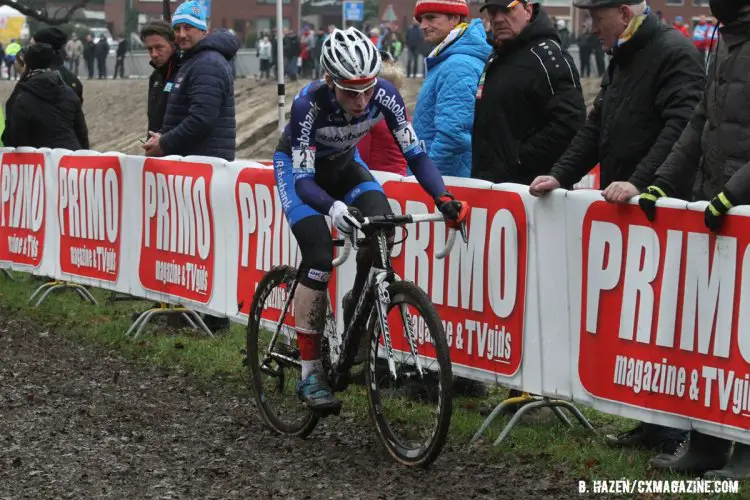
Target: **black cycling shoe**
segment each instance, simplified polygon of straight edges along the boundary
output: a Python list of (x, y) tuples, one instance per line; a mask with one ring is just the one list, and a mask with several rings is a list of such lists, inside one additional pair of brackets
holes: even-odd
[(317, 373), (313, 373), (306, 378), (297, 382), (297, 394), (300, 400), (311, 410), (320, 416), (325, 416), (333, 414), (337, 415), (340, 413), (342, 405), (341, 401), (334, 397), (331, 389), (324, 377)]
[(658, 425), (641, 422), (633, 429), (614, 435), (606, 435), (605, 440), (612, 446), (639, 448), (648, 449), (667, 454), (673, 454), (679, 449), (681, 444), (687, 437), (686, 431), (666, 427)]

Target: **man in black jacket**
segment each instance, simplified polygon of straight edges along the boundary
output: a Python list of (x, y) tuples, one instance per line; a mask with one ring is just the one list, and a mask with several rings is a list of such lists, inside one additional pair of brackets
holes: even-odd
[(114, 72), (113, 79), (117, 78), (119, 71), (120, 78), (125, 79), (124, 71), (125, 57), (128, 51), (127, 41), (123, 35), (118, 36), (118, 43), (116, 51), (116, 60)]
[(537, 4), (531, 4), (524, 0), (487, 0), (482, 9), (487, 11), (494, 37), (490, 43), (494, 47), (479, 83), (475, 104), (475, 115), (472, 136), (472, 177), (495, 182), (510, 182), (530, 184), (535, 177), (548, 171), (564, 152), (586, 118), (586, 109), (578, 74), (574, 61), (560, 43), (557, 31), (545, 11)]
[(605, 200), (612, 202), (626, 202), (650, 185), (656, 170), (664, 161), (687, 123), (700, 98), (705, 81), (703, 61), (689, 40), (672, 28), (661, 23), (640, 0), (578, 0), (577, 7), (591, 9), (593, 29), (612, 58), (586, 123), (548, 175), (534, 179), (530, 193), (538, 196), (560, 187), (571, 187), (599, 162), (601, 169), (601, 186)]
[(51, 46), (54, 51), (54, 58), (50, 68), (58, 71), (64, 80), (75, 92), (79, 98), (83, 103), (83, 86), (80, 80), (66, 67), (64, 62), (63, 53), (67, 40), (67, 36), (58, 28), (50, 27), (39, 30), (32, 36), (32, 43), (45, 43)]
[[(591, 9), (593, 31), (613, 57), (602, 81), (601, 88), (586, 122), (562, 157), (554, 166), (549, 175), (540, 176), (531, 183), (530, 194), (540, 196), (559, 187), (570, 187), (599, 162), (601, 169), (601, 186), (605, 200), (624, 204), (652, 184), (656, 170), (664, 161), (686, 125), (701, 96), (705, 81), (703, 62), (691, 41), (675, 30), (661, 23), (640, 0), (577, 0), (576, 7)], [(683, 431), (642, 423), (632, 430), (609, 438), (613, 444), (650, 447), (672, 453), (686, 436)]]
[(2, 139), (4, 145), (9, 147), (60, 148), (76, 150), (89, 148), (88, 132), (80, 101), (73, 90), (63, 80), (59, 72), (52, 68), (55, 58), (55, 50), (47, 43), (37, 43), (25, 51), (25, 71), (22, 79), (17, 85), (18, 91), (12, 103), (8, 106), (4, 133)]
[(161, 132), (168, 98), (173, 88), (175, 76), (179, 68), (179, 54), (175, 44), (174, 32), (171, 24), (163, 20), (157, 20), (149, 23), (143, 27), (140, 33), (140, 37), (147, 49), (151, 60), (150, 65), (155, 69), (149, 79), (148, 102), (147, 110), (148, 118), (148, 127), (146, 131)]

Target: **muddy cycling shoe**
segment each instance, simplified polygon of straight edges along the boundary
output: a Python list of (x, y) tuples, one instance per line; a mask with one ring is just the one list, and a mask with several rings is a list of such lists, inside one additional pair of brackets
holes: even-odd
[(297, 382), (297, 394), (299, 399), (311, 410), (320, 416), (325, 416), (333, 414), (338, 415), (342, 406), (341, 401), (334, 397), (331, 389), (329, 385), (322, 375), (314, 373), (303, 380)]
[[(368, 343), (365, 338), (364, 332), (364, 328), (358, 328), (353, 331), (352, 339), (359, 339), (358, 350), (353, 362), (355, 366), (363, 363), (367, 360), (368, 348)], [(342, 304), (344, 317), (344, 321), (345, 329), (349, 325), (353, 316), (356, 306), (356, 300), (352, 295), (352, 291), (348, 291), (344, 296), (342, 300)]]

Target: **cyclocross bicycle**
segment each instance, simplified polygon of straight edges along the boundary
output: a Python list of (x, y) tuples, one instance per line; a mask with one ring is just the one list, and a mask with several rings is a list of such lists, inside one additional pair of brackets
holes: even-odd
[[(386, 236), (391, 229), (413, 223), (444, 220), (443, 214), (393, 215), (364, 218), (361, 226), (372, 228), (370, 243), (378, 246), (380, 259), (375, 258), (363, 291), (358, 300), (352, 318), (342, 334), (337, 330), (329, 299), (325, 330), (321, 339), (323, 363), (333, 390), (339, 392), (347, 389), (360, 342), (369, 340), (365, 370), (365, 390), (369, 403), (369, 413), (375, 424), (379, 438), (394, 459), (408, 466), (427, 466), (439, 455), (446, 439), (452, 412), (452, 371), (448, 345), (442, 322), (426, 293), (413, 283), (401, 280), (392, 268)], [(248, 361), (256, 401), (264, 422), (279, 434), (305, 437), (313, 431), (320, 417), (297, 400), (295, 385), (300, 378), (301, 368), (293, 320), (293, 298), (299, 277), (297, 268), (280, 266), (271, 269), (259, 283), (250, 309), (246, 340)], [(333, 266), (340, 266), (349, 256), (353, 243), (348, 240), (334, 240), (335, 247), (344, 247)], [(450, 230), (445, 248), (435, 256), (442, 259), (450, 252), (456, 237), (456, 230)], [(366, 241), (355, 237), (357, 247)], [(465, 227), (461, 225), (461, 235), (466, 239)], [(356, 331), (367, 333), (360, 340)]]

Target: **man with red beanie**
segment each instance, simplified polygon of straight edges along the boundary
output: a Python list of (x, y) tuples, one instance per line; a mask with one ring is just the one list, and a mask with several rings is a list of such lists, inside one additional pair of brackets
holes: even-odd
[(462, 177), (469, 177), (472, 163), (471, 142), (471, 132), (474, 119), (474, 104), (479, 80), (491, 50), (487, 41), (483, 23), (479, 18), (469, 23), (465, 22), (469, 12), (466, 0), (419, 0), (415, 5), (414, 17), (419, 22), (426, 42), (436, 46), (426, 59), (426, 77), (418, 97), (414, 115), (413, 126), (418, 136), (423, 140), (425, 150), (443, 175)]

